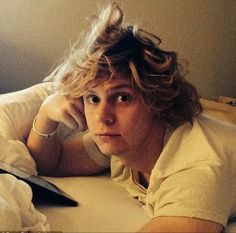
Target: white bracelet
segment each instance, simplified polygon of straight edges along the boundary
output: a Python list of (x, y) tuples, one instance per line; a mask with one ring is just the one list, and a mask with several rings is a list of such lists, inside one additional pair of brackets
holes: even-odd
[(49, 133), (42, 133), (37, 130), (35, 125), (36, 125), (37, 116), (36, 116), (33, 121), (33, 131), (38, 135), (45, 138), (49, 138), (53, 136), (57, 133), (57, 130), (58, 126), (53, 132)]

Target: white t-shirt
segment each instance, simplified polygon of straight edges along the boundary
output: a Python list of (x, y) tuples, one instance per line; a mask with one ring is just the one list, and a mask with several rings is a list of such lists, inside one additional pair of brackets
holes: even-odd
[[(176, 216), (193, 217), (216, 222), (226, 226), (229, 217), (236, 212), (236, 126), (231, 124), (225, 123), (203, 116), (195, 117), (192, 123), (186, 123), (175, 130), (169, 135), (163, 150), (154, 167), (151, 173), (149, 184), (147, 189), (140, 185), (136, 174), (129, 168), (124, 166), (119, 158), (115, 156), (111, 156), (110, 166), (111, 168), (111, 178), (118, 183), (126, 188), (131, 195), (138, 198), (139, 201), (148, 213), (150, 217), (167, 216)], [(84, 138), (84, 143), (90, 156), (100, 165), (105, 167), (109, 167), (109, 158), (101, 154), (88, 133)], [(99, 163), (98, 158), (103, 162)]]

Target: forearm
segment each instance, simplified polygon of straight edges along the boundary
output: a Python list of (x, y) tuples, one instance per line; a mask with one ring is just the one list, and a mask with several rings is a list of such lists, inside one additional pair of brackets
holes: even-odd
[[(61, 147), (61, 143), (56, 133), (53, 136), (49, 137), (44, 137), (39, 135), (32, 127), (32, 128), (28, 137), (27, 142), (27, 146), (30, 152), (36, 163), (38, 172), (41, 174), (46, 175), (51, 175), (55, 172), (59, 162), (60, 158)], [(58, 123), (52, 121), (42, 114), (38, 114), (36, 121), (34, 122), (34, 126), (37, 131), (41, 133), (46, 134), (53, 132), (57, 127)]]
[(206, 220), (196, 218), (188, 217), (179, 217), (175, 216), (177, 217), (160, 217), (154, 218), (139, 230), (138, 232), (144, 232), (142, 233), (149, 232), (153, 232), (160, 233), (167, 232), (198, 233), (206, 232), (217, 233), (221, 233), (223, 229), (223, 227), (221, 224)]
[[(78, 99), (74, 99), (68, 96), (56, 93), (46, 98), (39, 110), (36, 120), (33, 124), (31, 131), (28, 137), (27, 144), (29, 150), (36, 163), (39, 174), (48, 175), (67, 174), (69, 175), (74, 174), (78, 174), (77, 169), (79, 166), (77, 162), (75, 166), (75, 161), (78, 155), (76, 152), (71, 151), (71, 147), (76, 147), (79, 152), (81, 146), (84, 147), (75, 139), (72, 145), (59, 140), (55, 131), (58, 126), (58, 122), (64, 124), (68, 127), (72, 129), (83, 130), (86, 128), (86, 121), (84, 116), (83, 103), (80, 98)], [(76, 167), (72, 173), (70, 170), (71, 167)]]

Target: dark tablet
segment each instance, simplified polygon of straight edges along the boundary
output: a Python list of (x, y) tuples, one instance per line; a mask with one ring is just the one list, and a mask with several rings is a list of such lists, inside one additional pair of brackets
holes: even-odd
[(71, 197), (66, 193), (55, 185), (49, 182), (44, 179), (34, 175), (30, 174), (23, 170), (15, 167), (5, 162), (1, 161), (0, 162), (0, 174), (3, 173), (7, 173), (13, 175), (17, 178), (25, 182), (31, 187), (33, 194), (33, 202), (48, 203), (59, 204), (71, 206), (77, 206), (78, 202)]

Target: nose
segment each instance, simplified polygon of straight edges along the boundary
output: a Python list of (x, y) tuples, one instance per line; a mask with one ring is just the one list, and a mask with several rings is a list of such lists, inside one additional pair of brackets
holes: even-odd
[(115, 118), (116, 120), (115, 113), (114, 106), (113, 106), (107, 102), (100, 102), (99, 106), (97, 108), (96, 114), (95, 119), (96, 117), (97, 122), (107, 125), (111, 125), (115, 123)]

